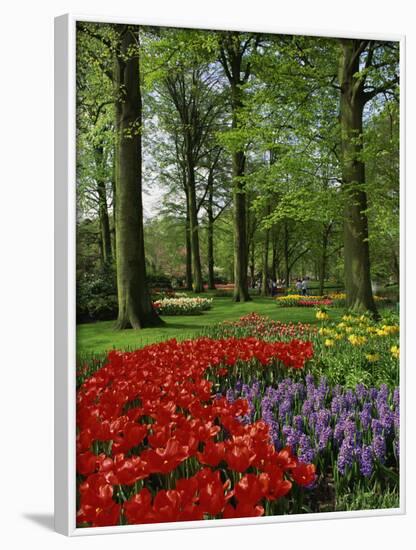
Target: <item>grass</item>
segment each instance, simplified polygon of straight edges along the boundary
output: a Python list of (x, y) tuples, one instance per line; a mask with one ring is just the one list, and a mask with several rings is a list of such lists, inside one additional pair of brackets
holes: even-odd
[[(129, 350), (135, 349), (151, 343), (163, 341), (171, 338), (184, 339), (194, 337), (204, 332), (205, 327), (229, 320), (233, 321), (251, 312), (255, 312), (283, 322), (295, 322), (312, 323), (316, 322), (314, 308), (279, 308), (272, 298), (256, 296), (251, 302), (235, 303), (228, 297), (214, 297), (212, 309), (198, 316), (171, 316), (163, 317), (165, 325), (159, 328), (151, 328), (139, 330), (130, 330), (114, 331), (114, 321), (109, 321), (77, 325), (77, 355), (82, 356), (89, 354), (99, 354), (112, 349)], [(332, 320), (338, 320), (342, 315), (343, 311), (339, 309), (330, 309), (330, 316)], [(207, 292), (204, 296), (210, 295)]]

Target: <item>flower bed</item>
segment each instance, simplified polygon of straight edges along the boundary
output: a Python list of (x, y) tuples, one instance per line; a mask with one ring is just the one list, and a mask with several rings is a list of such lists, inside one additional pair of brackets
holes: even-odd
[[(276, 297), (276, 302), (279, 307), (315, 307), (324, 306), (328, 307), (332, 306), (338, 308), (346, 306), (346, 294), (341, 291), (322, 296), (307, 296), (296, 294), (289, 294), (285, 296), (280, 296)], [(374, 296), (374, 300), (377, 302), (382, 303), (387, 301), (386, 297), (378, 296)]]
[(295, 485), (297, 490), (291, 501), (299, 497), (302, 487), (311, 487), (315, 480), (315, 466), (298, 460), (289, 449), (276, 450), (271, 439), (268, 425), (263, 421), (248, 423), (241, 420), (250, 410), (246, 399), (237, 399), (231, 403), (224, 397), (213, 399), (213, 385), (240, 375), (249, 362), (256, 375), (274, 368), (301, 369), (312, 354), (312, 344), (300, 341), (268, 343), (254, 338), (217, 340), (202, 338), (179, 343), (174, 340), (149, 346), (131, 353), (111, 352), (105, 365), (83, 384), (77, 392), (77, 522), (79, 526), (92, 526), (179, 521), (227, 517), (245, 517), (279, 513), (289, 505), (285, 497)]
[(333, 304), (331, 300), (329, 299), (318, 299), (310, 298), (312, 299), (307, 299), (299, 300), (297, 304), (298, 307), (328, 307), (332, 305)]
[(330, 312), (318, 311), (320, 324), (316, 327), (299, 323), (283, 324), (253, 313), (233, 322), (226, 322), (207, 330), (208, 336), (182, 342), (173, 340), (148, 346), (130, 353), (111, 352), (104, 363), (97, 360), (81, 367), (77, 395), (77, 521), (79, 526), (91, 526), (144, 523), (372, 508), (397, 507), (399, 492), (399, 328), (394, 314), (377, 323), (365, 315), (345, 315), (340, 323), (331, 323)]
[(332, 300), (325, 296), (307, 296), (295, 294), (290, 294), (285, 296), (277, 296), (276, 301), (277, 305), (281, 307), (308, 307), (325, 306), (329, 306), (333, 305)]
[(318, 312), (321, 316), (322, 323), (315, 338), (313, 339), (315, 354), (320, 359), (316, 364), (314, 371), (319, 374), (329, 376), (332, 382), (343, 384), (351, 388), (360, 382), (369, 385), (375, 385), (388, 384), (391, 389), (399, 383), (399, 325), (394, 317), (375, 322), (367, 315), (344, 315), (340, 323), (331, 322), (329, 313)]
[(236, 321), (225, 321), (209, 328), (205, 330), (205, 335), (215, 338), (219, 338), (234, 337), (238, 338), (251, 336), (263, 339), (267, 341), (273, 340), (286, 341), (294, 339), (310, 340), (313, 335), (317, 333), (318, 328), (312, 325), (304, 323), (284, 323), (280, 321), (275, 321), (268, 317), (253, 312), (243, 317)]
[(190, 297), (177, 297), (173, 298), (164, 298), (153, 303), (153, 305), (160, 315), (169, 315), (173, 316), (180, 315), (198, 315), (212, 307), (212, 298)]
[(250, 406), (245, 420), (252, 422), (263, 420), (267, 423), (276, 449), (289, 446), (300, 462), (314, 463), (319, 473), (318, 484), (331, 478), (336, 491), (353, 483), (364, 485), (368, 491), (374, 483), (385, 483), (386, 473), (398, 482), (399, 464), (399, 389), (389, 390), (385, 384), (378, 388), (365, 388), (361, 383), (353, 390), (346, 390), (337, 385), (331, 387), (324, 377), (317, 383), (312, 375), (307, 375), (305, 381), (295, 382), (288, 377), (274, 387), (264, 385), (260, 380), (248, 386), (239, 381), (234, 388), (225, 392), (230, 403), (243, 396)]

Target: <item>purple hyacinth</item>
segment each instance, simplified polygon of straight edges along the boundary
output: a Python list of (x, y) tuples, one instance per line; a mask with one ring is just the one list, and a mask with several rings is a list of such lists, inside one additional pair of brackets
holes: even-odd
[(290, 414), (292, 410), (292, 404), (291, 399), (287, 398), (279, 404), (279, 418), (283, 420), (287, 417), (286, 416)]
[(306, 400), (305, 400), (302, 406), (302, 413), (305, 417), (306, 416), (313, 412), (313, 401), (309, 399), (308, 399)]
[(306, 384), (302, 382), (295, 382), (289, 378), (280, 381), (277, 387), (268, 386), (263, 388), (257, 380), (250, 384), (243, 384), (239, 382), (234, 391), (228, 390), (225, 395), (229, 401), (234, 401), (240, 395), (246, 398), (249, 404), (251, 414), (239, 419), (244, 423), (255, 420), (255, 411), (260, 409), (261, 418), (268, 424), (270, 439), (277, 451), (286, 445), (290, 446), (301, 462), (312, 462), (315, 456), (326, 449), (331, 448), (339, 471), (343, 474), (356, 462), (362, 476), (371, 477), (375, 460), (385, 462), (391, 455), (392, 446), (397, 463), (399, 459), (399, 390), (390, 393), (386, 385), (368, 390), (360, 383), (354, 390), (344, 390), (341, 386), (329, 387), (325, 379), (321, 379), (315, 386), (313, 375), (307, 375)]
[(299, 439), (299, 443), (298, 452), (299, 461), (304, 463), (308, 463), (312, 462), (315, 456), (315, 453), (311, 446), (310, 438), (306, 434), (302, 434)]
[(368, 402), (363, 403), (363, 408), (359, 416), (361, 424), (363, 429), (366, 430), (371, 427), (372, 415), (372, 404)]
[(369, 395), (372, 400), (375, 400), (377, 398), (378, 394), (378, 390), (375, 388), (371, 388), (369, 391)]
[(233, 389), (232, 390), (231, 388), (226, 391), (226, 398), (228, 402), (233, 403), (235, 400), (235, 395)]
[(319, 435), (318, 444), (318, 448), (320, 451), (325, 449), (327, 446), (332, 436), (333, 431), (331, 427), (327, 426), (320, 431)]
[(350, 410), (351, 410), (355, 407), (357, 400), (356, 396), (353, 392), (352, 390), (348, 390), (345, 394), (345, 401), (349, 409)]
[(397, 409), (399, 408), (400, 398), (400, 392), (399, 388), (395, 388), (394, 392), (393, 393), (393, 403), (395, 408)]
[(374, 455), (381, 463), (385, 462), (386, 449), (386, 445), (385, 438), (381, 435), (376, 435), (373, 439), (372, 443), (372, 447)]
[(333, 435), (335, 442), (340, 446), (344, 438), (344, 420), (341, 419), (335, 426), (334, 430)]
[(386, 433), (389, 433), (393, 428), (394, 419), (394, 415), (392, 411), (389, 407), (389, 406), (385, 404), (381, 404), (378, 408), (378, 412), (380, 421), (381, 424)]
[(359, 458), (360, 472), (365, 477), (370, 477), (372, 473), (373, 469), (373, 451), (371, 445), (363, 445), (361, 449), (358, 454)]
[(329, 425), (331, 417), (331, 413), (328, 409), (322, 408), (316, 414), (316, 431), (319, 433), (321, 430)]
[(286, 442), (286, 444), (290, 446), (294, 452), (295, 448), (296, 449), (299, 442), (300, 437), (302, 434), (296, 430), (291, 426), (287, 425), (285, 425), (282, 429), (282, 433), (285, 438)]
[(344, 397), (341, 395), (337, 395), (333, 397), (331, 404), (331, 410), (332, 414), (341, 414), (345, 407)]
[(371, 426), (372, 432), (374, 437), (375, 436), (382, 434), (383, 430), (383, 426), (380, 421), (381, 420), (373, 418), (371, 422)]
[(359, 400), (363, 401), (367, 398), (368, 394), (368, 392), (363, 384), (359, 383), (360, 384), (357, 384), (355, 391), (356, 395)]
[(303, 427), (303, 417), (300, 415), (295, 415), (293, 418), (292, 423), (295, 429), (299, 431), (302, 431)]
[(242, 389), (243, 383), (241, 379), (238, 379), (235, 385), (235, 392), (238, 394), (240, 394)]
[(345, 438), (342, 443), (340, 449), (337, 462), (337, 466), (340, 473), (345, 474), (347, 469), (347, 468), (351, 467), (354, 461), (355, 450), (353, 441), (349, 438)]

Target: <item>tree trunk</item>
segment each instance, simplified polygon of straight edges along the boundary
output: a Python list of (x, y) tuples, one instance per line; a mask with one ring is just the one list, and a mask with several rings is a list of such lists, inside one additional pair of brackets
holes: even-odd
[(251, 250), (250, 260), (250, 264), (249, 268), (250, 270), (251, 288), (255, 289), (255, 244), (254, 235), (251, 242), (250, 252)]
[(367, 200), (366, 192), (363, 187), (365, 183), (365, 167), (362, 157), (363, 152), (362, 131), (363, 108), (365, 103), (362, 87), (356, 76), (360, 70), (358, 49), (360, 41), (352, 40), (341, 40), (341, 51), (339, 71), (339, 80), (341, 88), (340, 110), (342, 164), (342, 186), (344, 197), (344, 249), (345, 283), (347, 298), (347, 307), (355, 311), (371, 311), (377, 315), (371, 284), (369, 244), (368, 241)]
[[(246, 205), (247, 200), (243, 182), (240, 180), (244, 176), (245, 168), (245, 155), (243, 151), (235, 151), (232, 156), (233, 199), (234, 207), (234, 294), (233, 299), (237, 302), (251, 300), (248, 290), (247, 271), (248, 264), (247, 257), (247, 228)], [(238, 112), (242, 105), (241, 97), (241, 90), (237, 84), (232, 87), (232, 107), (233, 111), (232, 122), (232, 128), (238, 128)]]
[[(268, 266), (269, 251), (270, 229), (266, 229), (265, 233), (264, 246), (263, 257), (262, 278), (261, 293), (264, 297), (268, 295), (268, 277), (269, 273)], [(270, 213), (271, 208), (269, 203), (266, 210), (266, 215), (267, 217)]]
[(111, 237), (107, 202), (107, 198), (105, 180), (103, 174), (103, 146), (97, 146), (94, 150), (95, 161), (97, 172), (97, 178), (96, 176), (98, 198), (99, 210), (100, 233), (103, 265), (109, 265), (112, 261)]
[[(247, 256), (246, 233), (246, 194), (242, 191), (242, 187), (241, 183), (235, 183), (233, 192), (234, 210), (234, 297), (234, 301), (238, 302), (243, 301), (248, 301), (251, 299), (248, 292), (247, 275)], [(238, 177), (243, 174), (241, 170), (234, 169), (234, 166), (243, 161), (243, 153), (235, 153), (233, 156), (233, 176)]]
[(276, 281), (279, 279), (278, 266), (278, 243), (276, 235), (273, 235), (272, 242), (272, 275), (274, 280)]
[[(247, 199), (244, 184), (242, 180), (245, 170), (245, 155), (243, 150), (232, 152), (233, 203), (234, 207), (234, 292), (233, 299), (237, 302), (251, 300), (248, 290), (247, 270), (248, 266), (247, 231), (246, 205)], [(220, 61), (223, 67), (231, 89), (232, 129), (240, 128), (239, 114), (243, 105), (242, 96), (242, 86), (248, 79), (250, 72), (250, 66), (247, 62), (243, 69), (243, 57), (247, 43), (243, 46), (241, 36), (236, 31), (223, 34), (220, 55)]]
[(192, 253), (193, 289), (194, 293), (200, 293), (204, 291), (200, 257), (199, 234), (198, 219), (197, 215), (198, 211), (196, 195), (195, 175), (195, 171), (192, 152), (188, 151), (187, 154), (187, 179), (189, 202), (190, 226), (191, 247)]
[(112, 198), (113, 220), (112, 238), (113, 248), (113, 256), (115, 260), (117, 253), (116, 244), (116, 186), (116, 168), (117, 164), (116, 159), (116, 148), (117, 150), (116, 144), (114, 144), (113, 151), (112, 179), (111, 183), (112, 189)]
[(207, 252), (208, 274), (208, 288), (212, 290), (216, 288), (215, 286), (214, 273), (214, 226), (213, 203), (213, 176), (211, 170), (208, 176), (208, 197), (207, 214), (208, 218), (207, 239)]
[(137, 48), (138, 36), (136, 31), (120, 25), (118, 50), (115, 56), (114, 69), (114, 80), (116, 100), (115, 105), (117, 161), (116, 166), (116, 233), (118, 304), (118, 317), (116, 325), (117, 329), (136, 328), (162, 324), (161, 320), (153, 309), (147, 285), (146, 276), (143, 228), (142, 193), (141, 183), (142, 173), (141, 128), (142, 120), (142, 105), (140, 91), (140, 81), (138, 53), (133, 53)]
[(289, 235), (288, 230), (287, 223), (285, 220), (284, 225), (284, 257), (285, 279), (285, 284), (286, 288), (289, 288), (290, 284), (290, 270), (291, 270), (289, 254)]
[(263, 296), (267, 296), (269, 291), (268, 286), (268, 267), (269, 245), (269, 228), (265, 234), (264, 247), (263, 256), (262, 279), (261, 293)]
[(190, 213), (188, 191), (185, 187), (186, 199), (186, 225), (185, 232), (186, 254), (186, 271), (185, 275), (186, 287), (187, 290), (192, 290), (192, 259), (191, 238), (190, 217)]
[(330, 226), (324, 226), (322, 236), (322, 246), (321, 255), (318, 272), (319, 274), (319, 294), (320, 296), (324, 295), (324, 288), (326, 276), (327, 264), (327, 255), (329, 235)]

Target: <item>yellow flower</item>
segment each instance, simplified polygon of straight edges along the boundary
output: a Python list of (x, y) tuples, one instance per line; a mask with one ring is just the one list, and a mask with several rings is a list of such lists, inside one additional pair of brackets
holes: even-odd
[(334, 340), (332, 339), (326, 339), (325, 342), (325, 346), (328, 347), (332, 347), (334, 344)]
[(352, 320), (352, 316), (350, 315), (344, 315), (342, 318), (343, 321), (348, 321)]
[(364, 344), (367, 341), (366, 337), (352, 334), (352, 335), (349, 336), (348, 339), (351, 344), (355, 346), (360, 346)]
[(389, 333), (382, 329), (377, 329), (376, 334), (379, 336), (387, 336), (388, 334)]
[(318, 311), (316, 314), (316, 319), (320, 320), (324, 320), (329, 319), (329, 315), (326, 313), (322, 311)]
[(397, 325), (383, 325), (382, 328), (386, 334), (393, 334), (399, 332), (399, 326)]
[(353, 329), (352, 327), (345, 327), (345, 332), (347, 333), (351, 333)]
[(393, 357), (398, 358), (399, 358), (400, 354), (400, 350), (398, 346), (394, 345), (390, 348), (390, 351)]
[(365, 356), (370, 363), (377, 362), (380, 358), (380, 354), (378, 353), (374, 353), (376, 354), (366, 354)]
[(337, 341), (338, 340), (342, 339), (342, 335), (340, 333), (336, 333), (334, 337)]

